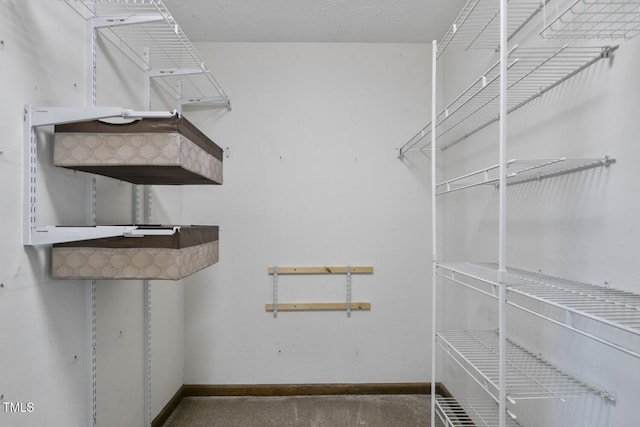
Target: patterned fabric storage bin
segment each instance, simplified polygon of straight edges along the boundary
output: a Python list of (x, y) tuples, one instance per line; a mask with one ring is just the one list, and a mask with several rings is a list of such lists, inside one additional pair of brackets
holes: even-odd
[(110, 177), (136, 184), (151, 185), (171, 185), (222, 184), (222, 168), (223, 150), (186, 119), (179, 116), (168, 118), (145, 118), (130, 123), (114, 124), (97, 121), (80, 122), (55, 126), (54, 149), (54, 165)]
[(52, 249), (52, 277), (60, 279), (118, 279), (179, 280), (217, 262), (219, 257), (219, 249), (218, 244), (219, 230), (218, 226), (140, 226), (139, 230), (170, 230), (178, 228), (172, 235), (146, 235), (142, 237), (114, 237), (55, 244)]

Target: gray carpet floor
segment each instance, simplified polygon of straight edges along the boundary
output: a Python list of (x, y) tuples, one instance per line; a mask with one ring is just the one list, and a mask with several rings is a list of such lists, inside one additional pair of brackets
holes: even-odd
[(358, 426), (379, 427), (401, 427), (430, 426), (430, 399), (428, 395), (340, 395), (336, 396), (253, 397), (185, 397), (163, 426), (168, 427), (195, 427), (214, 426), (235, 427), (296, 426), (319, 427), (354, 427)]

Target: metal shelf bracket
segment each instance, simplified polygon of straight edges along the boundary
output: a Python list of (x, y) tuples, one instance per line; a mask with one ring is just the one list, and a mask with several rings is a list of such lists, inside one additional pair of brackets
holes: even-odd
[[(273, 276), (273, 300), (272, 304), (266, 304), (266, 311), (272, 311), (275, 319), (279, 311), (346, 311), (347, 317), (350, 318), (352, 311), (371, 310), (371, 304), (367, 302), (352, 302), (352, 274), (373, 274), (373, 267), (369, 266), (355, 266), (347, 265), (346, 267), (338, 266), (308, 267), (281, 267), (275, 266), (268, 268), (268, 274)], [(311, 302), (289, 303), (278, 303), (278, 281), (279, 275), (317, 275), (320, 274), (346, 274), (346, 302), (338, 303), (315, 303)]]
[(44, 245), (79, 240), (128, 235), (132, 236), (141, 234), (134, 226), (127, 226), (75, 227), (37, 226), (37, 173), (38, 169), (36, 127), (76, 122), (119, 117), (127, 119), (156, 118), (166, 118), (175, 116), (177, 112), (154, 111), (136, 111), (119, 107), (37, 107), (25, 105), (24, 109), (23, 142), (24, 167), (23, 204), (24, 217), (23, 224), (23, 244), (27, 246)]
[(125, 15), (103, 16), (93, 18), (92, 22), (95, 29), (138, 24), (156, 22), (163, 21), (165, 18), (160, 14), (138, 14), (136, 15)]

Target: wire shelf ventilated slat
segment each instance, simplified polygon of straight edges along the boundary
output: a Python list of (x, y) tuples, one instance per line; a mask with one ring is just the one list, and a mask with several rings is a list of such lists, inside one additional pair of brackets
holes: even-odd
[(630, 39), (640, 34), (640, 0), (571, 0), (563, 2), (553, 2), (557, 4), (546, 5), (544, 9), (544, 25), (540, 33), (543, 37), (553, 39)]
[[(494, 0), (469, 0), (465, 5), (439, 44), (437, 56), (442, 55), (447, 48), (473, 49), (496, 49), (499, 44), (499, 21), (500, 10), (499, 3)], [(510, 0), (509, 5), (509, 17), (508, 30), (509, 38), (513, 37), (516, 33), (538, 13), (543, 9), (540, 0)]]
[[(506, 387), (508, 400), (514, 402), (521, 399), (547, 399), (552, 398), (561, 399), (593, 397), (601, 396), (610, 397), (605, 391), (597, 389), (580, 381), (552, 365), (539, 356), (532, 353), (507, 338), (506, 358)], [(486, 387), (487, 392), (497, 399), (499, 370), (498, 345), (498, 331), (453, 331), (453, 332), (438, 332), (438, 344), (477, 381)]]
[[(604, 166), (614, 163), (616, 159), (605, 158), (598, 159), (569, 159), (565, 158), (551, 159), (513, 159), (507, 162), (507, 185), (512, 185), (580, 171), (587, 169)], [(495, 165), (436, 184), (436, 195), (440, 195), (481, 185), (497, 185), (499, 178), (499, 165)]]
[[(571, 47), (567, 45), (560, 47), (523, 48), (516, 46), (508, 54), (508, 113), (512, 112), (557, 86), (599, 60), (607, 57), (616, 48), (586, 47)], [(499, 79), (499, 63), (495, 63), (440, 112), (435, 119), (438, 130), (437, 141), (441, 149), (449, 148), (472, 134), (498, 120), (498, 108), (500, 96)], [(431, 122), (402, 146), (399, 153), (403, 154), (410, 150), (422, 150), (430, 146)]]
[(90, 10), (91, 0), (63, 0), (86, 20), (95, 19), (96, 27), (101, 35), (124, 54), (143, 71), (149, 71), (152, 78), (169, 93), (184, 103), (209, 102), (229, 107), (229, 99), (196, 50), (161, 0), (139, 0), (135, 1), (119, 0), (96, 0), (95, 15)]
[[(513, 268), (508, 268), (507, 273), (503, 275), (504, 284), (507, 288), (507, 303), (617, 349), (640, 359), (640, 352), (634, 348), (640, 345), (640, 295), (626, 291), (569, 280)], [(497, 266), (492, 264), (452, 263), (438, 264), (439, 275), (452, 281), (471, 288), (489, 296), (494, 296), (493, 289), (500, 285), (497, 279)], [(553, 313), (542, 312), (546, 306), (557, 311)], [(594, 328), (591, 324), (597, 324), (601, 328)]]
[[(498, 406), (494, 401), (477, 399), (469, 400), (459, 400), (452, 398), (436, 397), (436, 409), (438, 417), (446, 427), (467, 427), (471, 426), (482, 427), (499, 427)], [(520, 425), (513, 417), (506, 417), (506, 427), (520, 427)]]

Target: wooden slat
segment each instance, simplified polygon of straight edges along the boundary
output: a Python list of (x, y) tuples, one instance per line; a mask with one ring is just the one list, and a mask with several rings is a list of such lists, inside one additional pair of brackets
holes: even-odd
[[(347, 307), (347, 303), (278, 303), (278, 311), (346, 311)], [(371, 310), (371, 303), (361, 302), (351, 302), (351, 311)], [(266, 304), (266, 311), (273, 311), (273, 304)]]
[[(278, 266), (278, 275), (287, 274), (347, 274), (347, 267), (338, 266), (308, 267), (282, 267)], [(373, 266), (351, 266), (351, 274), (373, 274)], [(274, 267), (270, 267), (267, 272), (271, 275), (274, 275)]]

